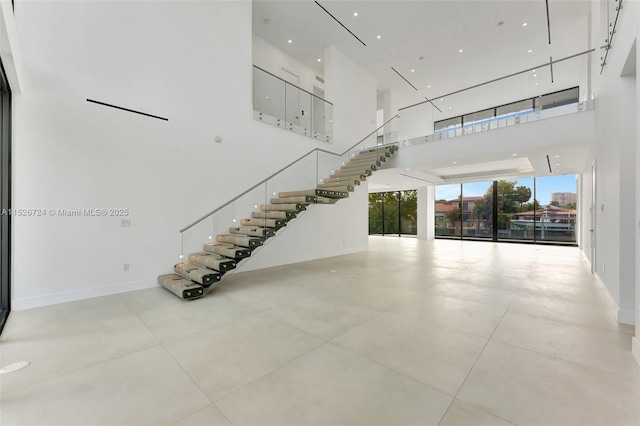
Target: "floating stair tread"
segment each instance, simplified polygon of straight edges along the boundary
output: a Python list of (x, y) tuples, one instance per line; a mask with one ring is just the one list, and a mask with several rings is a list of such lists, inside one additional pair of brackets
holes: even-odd
[(276, 234), (273, 229), (264, 227), (248, 226), (241, 226), (239, 227), (230, 227), (229, 232), (233, 234), (239, 234), (253, 236), (257, 237), (268, 238)]
[[(321, 189), (329, 190), (342, 193), (347, 193), (347, 197), (348, 196), (348, 192), (352, 192), (355, 190), (354, 186), (348, 185), (350, 186), (346, 186), (342, 185), (343, 186), (335, 186), (323, 187), (319, 186), (320, 190)], [(327, 196), (331, 198), (331, 195)]]
[(307, 204), (315, 202), (315, 195), (313, 196), (297, 196), (289, 197), (271, 198), (271, 204), (287, 204), (294, 203)]
[(215, 240), (221, 243), (228, 243), (236, 246), (245, 247), (254, 247), (261, 246), (263, 242), (262, 238), (253, 237), (244, 235), (232, 234), (228, 234), (224, 235), (218, 235)]
[(221, 274), (192, 263), (180, 263), (175, 265), (174, 270), (178, 275), (196, 282), (204, 287), (208, 287), (215, 283), (220, 282)]
[(201, 265), (203, 266), (223, 273), (233, 269), (236, 267), (235, 261), (226, 257), (211, 253), (202, 252), (200, 253), (189, 254), (189, 261), (197, 265)]
[(241, 225), (246, 226), (252, 226), (270, 228), (278, 228), (286, 226), (286, 220), (278, 219), (250, 219), (241, 219)]
[(293, 211), (269, 211), (265, 212), (262, 211), (258, 212), (252, 212), (251, 218), (258, 219), (278, 219), (289, 220), (294, 218), (297, 216), (297, 212)]
[[(348, 183), (343, 181), (343, 182), (326, 183), (320, 184), (319, 183), (318, 188), (324, 189), (345, 188), (351, 188), (352, 191), (353, 189), (356, 185), (352, 184), (348, 184)], [(359, 180), (357, 184), (358, 186), (359, 184)]]
[(317, 198), (317, 204), (334, 204), (341, 198), (331, 198), (319, 196)]
[(204, 290), (202, 286), (177, 274), (167, 274), (158, 276), (158, 283), (165, 288), (184, 300), (193, 300), (202, 297), (204, 294)]
[(296, 203), (289, 204), (279, 204), (261, 205), (261, 211), (301, 211), (306, 210), (306, 204)]
[(217, 243), (210, 243), (204, 245), (204, 251), (207, 252), (216, 254), (227, 257), (232, 259), (239, 260), (243, 259), (251, 255), (251, 248), (238, 247), (231, 244)]

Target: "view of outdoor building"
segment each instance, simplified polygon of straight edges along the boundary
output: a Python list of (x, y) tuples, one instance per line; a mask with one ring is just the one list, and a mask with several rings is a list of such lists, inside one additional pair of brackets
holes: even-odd
[(409, 191), (400, 191), (369, 194), (369, 235), (384, 235), (388, 234), (397, 235), (417, 235), (417, 191), (411, 190)]
[(490, 182), (477, 182), (437, 186), (435, 193), (435, 232), (437, 237), (478, 238), (489, 238), (495, 240), (519, 240), (575, 243), (577, 190), (575, 175), (562, 175), (534, 178), (508, 179)]

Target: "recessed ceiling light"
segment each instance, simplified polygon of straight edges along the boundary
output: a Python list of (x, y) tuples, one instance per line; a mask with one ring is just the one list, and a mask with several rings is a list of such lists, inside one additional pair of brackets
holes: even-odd
[(463, 51), (463, 49), (459, 49), (459, 53), (462, 53)]
[(377, 35), (377, 39), (381, 39), (381, 35)]
[(530, 49), (529, 48), (528, 53), (532, 53), (533, 51), (534, 50)]
[(406, 171), (409, 171), (411, 169), (407, 168), (406, 167)]
[(427, 88), (431, 88), (431, 85), (427, 85)]
[(560, 166), (560, 163), (557, 163), (554, 165), (559, 166)]
[(537, 74), (534, 74), (534, 77), (537, 77)]
[(516, 156), (519, 155), (515, 153), (513, 154), (512, 155), (512, 156)]
[(454, 161), (453, 164), (457, 164), (458, 163)]
[(321, 62), (321, 58), (319, 58), (318, 57), (317, 62)]
[(559, 169), (555, 171), (559, 173), (561, 171)]
[(269, 96), (266, 96), (265, 99), (269, 99)]
[(535, 69), (531, 71), (534, 73), (536, 73), (536, 69)]
[(354, 17), (357, 17), (358, 15), (357, 11), (356, 13), (355, 11), (353, 14)]
[(414, 71), (415, 73), (415, 69), (411, 69), (412, 74)]
[(560, 155), (556, 155), (555, 158), (560, 158)]
[(527, 22), (525, 22), (521, 25), (524, 27), (526, 27), (528, 25)]
[(447, 108), (450, 110), (453, 108), (450, 106)]
[(536, 86), (539, 84), (536, 82), (535, 85)]
[(444, 99), (445, 98), (440, 98), (441, 103)]
[(290, 39), (289, 38), (288, 43), (292, 43), (292, 40)]

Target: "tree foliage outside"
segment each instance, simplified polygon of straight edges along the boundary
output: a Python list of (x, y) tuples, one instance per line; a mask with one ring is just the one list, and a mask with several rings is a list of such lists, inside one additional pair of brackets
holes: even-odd
[(410, 191), (401, 191), (381, 193), (373, 193), (369, 194), (369, 234), (396, 234), (400, 233), (411, 234), (417, 233), (417, 191), (412, 190)]

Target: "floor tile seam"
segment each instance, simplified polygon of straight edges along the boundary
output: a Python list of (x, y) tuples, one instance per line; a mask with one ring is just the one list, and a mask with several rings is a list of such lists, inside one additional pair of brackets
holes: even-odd
[(515, 314), (527, 316), (545, 320), (554, 322), (564, 326), (565, 325), (576, 327), (583, 327), (596, 332), (609, 332), (624, 338), (633, 336), (629, 334), (619, 330), (611, 328), (600, 327), (598, 326), (574, 322), (554, 317), (551, 317), (540, 314), (524, 311), (515, 310), (510, 307), (508, 312)]
[(453, 399), (456, 399), (466, 383), (468, 381), (469, 377), (477, 364), (479, 360), (482, 356), (486, 348), (492, 340), (495, 333), (497, 329), (509, 310), (510, 307), (513, 302), (514, 296), (509, 303), (507, 307), (497, 323), (493, 331), (486, 341), (468, 372), (455, 394)]
[(598, 371), (598, 372), (603, 373), (614, 375), (624, 379), (636, 381), (639, 379), (640, 375), (633, 377), (621, 373), (603, 369), (599, 367), (582, 363), (578, 361), (565, 358), (561, 356), (549, 354), (538, 349), (517, 345), (513, 343), (501, 341), (502, 340), (491, 340), (491, 341), (534, 353), (563, 361), (585, 368)]
[[(213, 404), (213, 402), (206, 392), (204, 391), (191, 375), (176, 358), (167, 347), (166, 347), (164, 343), (161, 345), (164, 350), (170, 357), (173, 361), (180, 369), (187, 376), (191, 382), (210, 403)], [(194, 412), (190, 413), (189, 416), (194, 414), (207, 407), (202, 407)]]
[[(454, 298), (465, 301), (472, 302), (487, 306), (497, 306), (487, 303), (481, 302), (467, 298), (459, 297), (450, 295), (446, 295), (434, 292), (430, 292), (429, 290), (425, 290), (425, 293), (434, 294), (440, 296)], [(509, 302), (509, 304), (506, 309), (505, 307), (505, 312), (507, 311), (512, 302), (515, 297), (516, 294), (514, 294)]]
[(152, 345), (144, 347), (125, 353), (114, 356), (108, 359), (96, 362), (61, 373), (56, 374), (18, 387), (12, 390), (3, 392), (0, 393), (0, 403), (4, 396), (23, 391), (35, 386), (76, 373), (83, 370), (96, 367), (100, 365), (106, 364), (146, 350), (162, 346), (162, 342), (157, 342)]
[(433, 326), (441, 327), (447, 330), (454, 331), (454, 332), (463, 333), (472, 336), (479, 337), (483, 339), (488, 339), (488, 337), (475, 333), (458, 329), (453, 327), (431, 321), (427, 320), (421, 318), (413, 317), (409, 315), (392, 311), (389, 312), (403, 317), (409, 319), (419, 321), (428, 325)]
[(335, 346), (343, 350), (345, 350), (374, 364), (377, 366), (390, 371), (412, 381), (428, 388), (433, 391), (435, 391), (449, 398), (455, 399), (455, 397), (443, 390), (437, 388), (432, 385), (426, 383), (419, 379), (415, 377), (411, 376), (405, 372), (400, 371), (390, 366), (386, 365), (367, 356), (361, 353), (355, 351), (347, 347), (343, 346), (338, 343), (330, 340), (327, 344)]
[(511, 291), (518, 291), (524, 284), (525, 279), (517, 279), (521, 281), (519, 285), (512, 287), (514, 288), (506, 288), (503, 286), (494, 285), (488, 284), (466, 284), (462, 281), (450, 280), (457, 283), (461, 283), (464, 285), (477, 287), (494, 289), (498, 290)]
[(226, 420), (231, 426), (233, 426), (233, 424), (223, 412), (212, 402), (211, 404), (205, 407), (185, 416), (170, 425), (174, 426), (185, 420), (190, 417), (206, 409), (211, 406), (214, 406)]
[[(139, 313), (140, 312), (136, 312), (133, 308), (126, 300), (124, 296), (124, 294), (129, 293), (127, 292), (121, 292), (116, 294), (118, 297), (122, 302), (133, 314), (138, 315)], [(159, 284), (158, 287), (161, 287)]]
[(502, 417), (501, 416), (491, 412), (482, 407), (479, 407), (472, 403), (465, 401), (465, 400), (454, 397), (451, 402), (445, 413), (438, 424), (438, 426), (442, 423), (442, 421), (446, 416), (454, 402), (457, 400), (463, 403), (471, 406), (478, 410), (504, 421), (505, 422), (510, 424), (514, 426), (518, 426), (517, 424)]
[[(216, 399), (211, 402), (218, 408), (220, 412), (224, 414), (224, 413), (221, 407), (219, 407), (217, 403), (227, 398), (228, 398), (260, 380), (275, 373), (284, 368), (291, 363), (307, 355), (312, 352), (317, 350), (327, 344), (332, 344), (328, 341), (324, 341), (319, 345), (312, 348), (294, 357), (285, 363), (263, 374), (238, 388), (233, 390), (227, 394)], [(227, 418), (226, 414), (224, 418)]]
[(374, 320), (378, 318), (384, 314), (388, 312), (389, 311), (385, 311), (378, 309), (376, 309), (380, 312), (378, 312), (373, 316), (361, 322), (359, 322), (349, 329), (329, 339), (323, 337), (323, 339), (327, 340), (327, 343), (331, 343), (336, 339), (343, 336), (348, 333)]
[(310, 331), (304, 329), (300, 327), (274, 315), (270, 313), (265, 311), (266, 312), (261, 312), (260, 314), (266, 315), (273, 319), (274, 319), (282, 323), (308, 335), (323, 340), (323, 343), (327, 343), (332, 339), (327, 339), (326, 337), (320, 336)]

